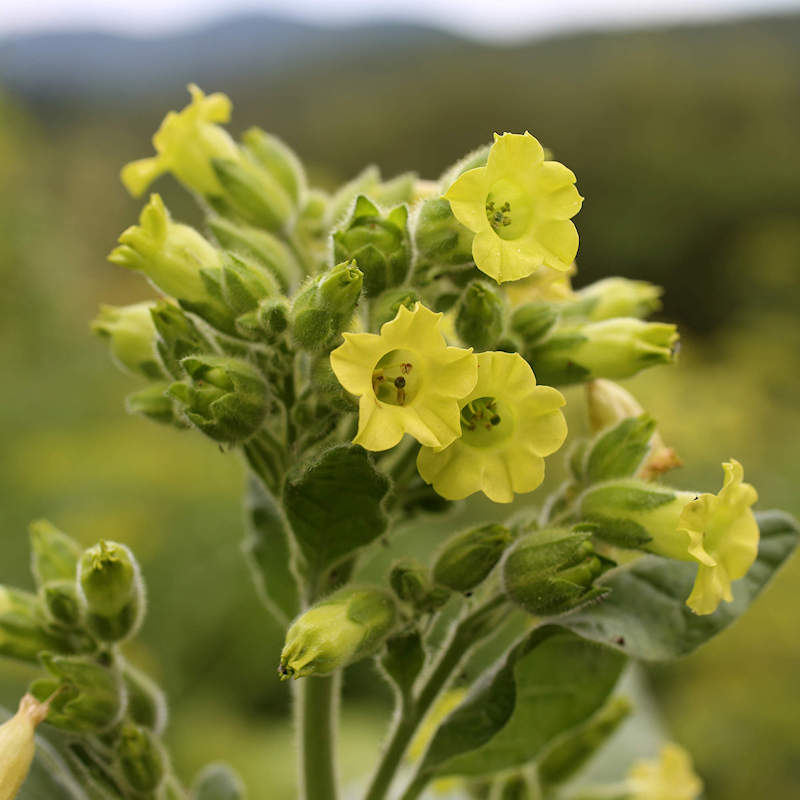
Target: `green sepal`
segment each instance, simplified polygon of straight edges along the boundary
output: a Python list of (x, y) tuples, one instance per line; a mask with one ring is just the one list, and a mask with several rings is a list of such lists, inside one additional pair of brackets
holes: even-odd
[(402, 559), (393, 565), (389, 574), (389, 584), (392, 590), (400, 600), (411, 605), (418, 614), (432, 613), (442, 607), (450, 597), (450, 591), (442, 586), (434, 586), (430, 578), (429, 569), (413, 559)]
[(32, 663), (37, 662), (40, 652), (47, 651), (61, 653), (72, 652), (76, 643), (64, 632), (48, 628), (40, 600), (35, 594), (10, 587), (0, 585), (0, 656), (12, 658)]
[(242, 139), (246, 152), (274, 177), (291, 200), (293, 205), (297, 206), (306, 189), (307, 181), (302, 163), (288, 145), (277, 137), (257, 127), (252, 127), (243, 134)]
[(588, 483), (593, 483), (620, 478), (634, 477), (649, 453), (651, 440), (656, 428), (656, 420), (646, 414), (636, 417), (626, 418), (607, 431), (602, 433), (593, 443), (586, 456), (585, 479)]
[(449, 268), (472, 264), (472, 242), (474, 238), (473, 232), (458, 222), (452, 213), (449, 202), (440, 196), (423, 200), (415, 217), (414, 234), (415, 251), (417, 255), (414, 271), (414, 284), (427, 283), (436, 279), (441, 272), (445, 272)]
[(189, 426), (176, 407), (174, 400), (166, 394), (171, 384), (164, 382), (149, 386), (142, 390), (129, 394), (125, 400), (125, 408), (128, 413), (142, 416), (156, 423), (168, 425), (181, 429)]
[(548, 335), (558, 321), (559, 317), (558, 311), (553, 304), (541, 302), (532, 302), (521, 305), (514, 309), (510, 319), (510, 329), (520, 340), (525, 348), (531, 348)]
[(128, 722), (122, 725), (118, 732), (116, 751), (116, 758), (120, 775), (134, 795), (146, 794), (155, 791), (160, 785), (165, 774), (166, 758), (160, 743), (148, 729)]
[(36, 520), (29, 525), (29, 534), (31, 549), (31, 570), (38, 587), (49, 582), (70, 579), (74, 581), (76, 574), (78, 561), (82, 552), (80, 545), (71, 537), (58, 529), (47, 520)]
[(463, 291), (455, 311), (455, 327), (458, 335), (465, 345), (474, 347), (477, 351), (492, 350), (503, 332), (505, 307), (499, 292), (488, 283), (481, 280), (473, 280)]
[(457, 592), (466, 593), (470, 592), (486, 579), (499, 561), (505, 549), (512, 540), (511, 531), (502, 525), (494, 523), (478, 527), (468, 531), (456, 534), (443, 543), (435, 555), (432, 570), (432, 575), (435, 582)]
[(396, 287), (385, 291), (371, 301), (369, 305), (370, 325), (370, 330), (379, 331), (382, 325), (392, 320), (396, 317), (401, 306), (412, 310), (421, 299), (417, 291), (409, 287)]
[(211, 343), (182, 309), (170, 303), (160, 302), (150, 311), (158, 335), (156, 347), (162, 362), (170, 375), (177, 380), (181, 379), (186, 375), (180, 363), (182, 359), (189, 355), (213, 350)]
[(222, 293), (226, 304), (233, 314), (237, 317), (246, 312), (254, 310), (263, 299), (279, 294), (279, 287), (275, 278), (270, 272), (256, 263), (234, 254), (227, 253), (223, 259), (222, 276)]
[(50, 618), (56, 624), (68, 628), (75, 628), (80, 625), (82, 615), (75, 578), (62, 580), (54, 580), (43, 584), (39, 590), (42, 606)]

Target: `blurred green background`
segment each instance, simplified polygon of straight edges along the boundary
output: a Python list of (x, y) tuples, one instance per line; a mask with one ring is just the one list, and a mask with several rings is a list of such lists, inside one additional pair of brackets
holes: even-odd
[[(799, 512), (800, 374), (800, 16), (694, 27), (577, 35), (506, 47), (480, 45), (419, 28), (379, 26), (333, 32), (274, 20), (248, 20), (160, 43), (159, 55), (148, 55), (149, 42), (121, 42), (118, 63), (81, 61), (103, 38), (37, 39), (0, 42), (0, 195), (0, 417), (3, 433), (0, 467), (0, 582), (29, 586), (26, 524), (44, 515), (88, 545), (105, 536), (130, 544), (142, 561), (151, 599), (148, 620), (131, 657), (161, 680), (171, 698), (172, 718), (168, 736), (180, 772), (187, 777), (209, 759), (227, 759), (245, 775), (253, 800), (294, 797), (287, 689), (275, 676), (281, 633), (259, 606), (239, 550), (242, 465), (204, 440), (125, 416), (121, 400), (137, 383), (117, 373), (87, 327), (100, 302), (124, 304), (151, 296), (143, 281), (103, 261), (119, 233), (137, 217), (140, 203), (126, 196), (117, 176), (123, 162), (151, 153), (149, 138), (168, 109), (184, 106), (186, 81), (229, 93), (235, 104), (233, 131), (257, 124), (283, 137), (296, 149), (319, 184), (330, 187), (372, 161), (387, 175), (412, 168), (431, 178), (496, 131), (529, 130), (575, 171), (586, 204), (576, 221), (581, 237), (576, 286), (610, 274), (651, 280), (666, 287), (663, 317), (680, 322), (684, 345), (678, 366), (653, 370), (629, 382), (687, 464), (672, 477), (680, 487), (716, 490), (721, 484), (720, 461), (735, 455), (760, 493), (760, 505)], [(795, 559), (743, 620), (696, 655), (649, 674), (673, 737), (693, 751), (710, 800), (795, 797), (800, 790), (800, 713), (799, 560)], [(389, 694), (366, 665), (345, 679), (344, 773), (352, 778), (374, 752)], [(31, 672), (6, 660), (0, 664), (0, 704), (13, 704)], [(198, 219), (190, 201), (167, 177), (156, 185), (177, 217)], [(401, 553), (409, 536), (437, 542), (445, 526), (394, 536), (390, 553)], [(580, 426), (581, 395), (571, 392), (572, 420)], [(470, 513), (479, 516), (492, 510), (474, 503)]]

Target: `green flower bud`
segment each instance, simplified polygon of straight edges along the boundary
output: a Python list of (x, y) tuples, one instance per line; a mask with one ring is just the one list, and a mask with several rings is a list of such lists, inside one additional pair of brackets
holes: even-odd
[(78, 564), (78, 582), (81, 598), (85, 607), (88, 627), (103, 641), (118, 641), (132, 636), (142, 621), (145, 602), (143, 585), (138, 564), (130, 549), (116, 542), (102, 541), (84, 552)]
[(152, 194), (148, 204), (141, 212), (139, 225), (128, 228), (119, 238), (120, 245), (108, 257), (110, 261), (125, 267), (143, 272), (156, 287), (166, 294), (181, 300), (200, 303), (208, 300), (208, 291), (200, 270), (217, 270), (222, 266), (221, 253), (199, 233), (189, 226), (173, 222), (159, 194)]
[(290, 308), (286, 300), (282, 296), (273, 298), (267, 298), (261, 301), (256, 309), (241, 315), (237, 319), (237, 327), (248, 337), (257, 338), (261, 337), (270, 343), (274, 343), (285, 332), (289, 325)]
[(396, 596), (401, 600), (412, 605), (418, 613), (429, 613), (435, 611), (446, 603), (450, 593), (442, 587), (435, 587), (431, 582), (427, 568), (415, 561), (408, 559), (404, 559), (393, 566), (389, 575), (389, 583)]
[(358, 195), (371, 195), (380, 182), (380, 172), (376, 166), (370, 165), (365, 168), (353, 179), (339, 188), (327, 204), (327, 228), (341, 224)]
[(360, 195), (357, 199), (352, 215), (345, 225), (333, 234), (334, 259), (338, 261), (353, 260), (364, 275), (364, 293), (370, 297), (375, 296), (386, 289), (401, 284), (405, 279), (409, 270), (411, 254), (407, 231), (408, 211), (406, 206), (398, 206), (383, 216), (379, 210), (367, 197)]
[(173, 383), (168, 391), (179, 403), (189, 421), (205, 434), (216, 441), (233, 443), (246, 440), (256, 432), (263, 422), (267, 408), (267, 385), (258, 370), (246, 361), (222, 356), (210, 355), (187, 356), (181, 363), (189, 377), (190, 383)]
[(136, 724), (148, 728), (158, 736), (163, 732), (167, 721), (167, 706), (164, 694), (157, 684), (147, 675), (128, 663), (124, 663), (122, 667), (122, 675), (128, 699), (127, 714)]
[(574, 298), (563, 305), (561, 311), (563, 318), (581, 318), (593, 321), (600, 321), (615, 318), (625, 317), (644, 318), (661, 308), (660, 296), (663, 290), (659, 287), (645, 281), (630, 280), (622, 277), (612, 277), (598, 281), (577, 291)]
[(249, 261), (255, 261), (269, 271), (277, 281), (282, 291), (289, 291), (299, 283), (303, 272), (286, 244), (272, 234), (254, 227), (236, 223), (221, 217), (212, 217), (207, 224), (220, 247)]
[(292, 214), (293, 210), (292, 201), (285, 190), (273, 175), (251, 162), (213, 159), (212, 164), (216, 176), (223, 190), (222, 196), (224, 203), (221, 205), (211, 200), (212, 206), (219, 208), (230, 208), (236, 216), (248, 223), (274, 231), (283, 230)]
[(120, 729), (116, 749), (116, 755), (120, 773), (128, 787), (135, 793), (148, 793), (156, 790), (164, 777), (166, 760), (161, 745), (149, 730), (131, 723), (125, 723)]
[(66, 636), (59, 632), (45, 628), (42, 608), (38, 597), (31, 593), (0, 585), (0, 656), (12, 658), (35, 663), (41, 651), (66, 652), (72, 650), (72, 643)]
[(522, 774), (499, 777), (493, 786), (489, 800), (536, 800), (541, 796), (537, 786), (534, 790), (530, 781), (526, 775)]
[(337, 265), (323, 274), (312, 279), (300, 291), (292, 303), (291, 316), (292, 335), (303, 348), (314, 349), (333, 346), (338, 340), (343, 329), (351, 320), (361, 293), (363, 278), (363, 274), (352, 260)]
[(420, 280), (427, 282), (437, 277), (436, 267), (442, 266), (457, 266), (472, 263), (472, 242), (474, 238), (473, 232), (458, 222), (452, 213), (449, 202), (441, 197), (437, 196), (425, 200), (420, 207), (414, 232), (417, 257), (415, 271), (416, 282)]
[(170, 425), (180, 428), (184, 428), (188, 426), (176, 408), (175, 403), (166, 393), (171, 384), (164, 382), (159, 382), (142, 390), (130, 394), (126, 397), (125, 404), (128, 413), (140, 415), (158, 423)]
[(222, 290), (223, 298), (228, 306), (236, 316), (255, 309), (260, 301), (276, 294), (280, 291), (276, 280), (269, 271), (253, 262), (233, 254), (227, 254), (224, 260), (224, 265), (222, 269)]
[(401, 306), (412, 311), (418, 301), (422, 301), (420, 296), (413, 288), (401, 287), (386, 290), (370, 302), (370, 330), (380, 330), (381, 326), (395, 318)]
[(504, 324), (504, 304), (498, 292), (484, 281), (474, 280), (466, 287), (457, 306), (455, 323), (456, 331), (463, 342), (479, 351), (492, 350), (502, 333)]
[(76, 584), (74, 578), (68, 580), (52, 581), (43, 585), (39, 591), (39, 595), (44, 609), (50, 618), (57, 624), (70, 628), (77, 627), (81, 621), (81, 609)]
[(434, 581), (455, 591), (463, 593), (471, 591), (486, 579), (500, 559), (505, 549), (512, 540), (511, 531), (499, 524), (488, 524), (463, 533), (457, 534), (446, 541), (435, 558), (432, 573)]
[(112, 357), (120, 369), (152, 379), (164, 378), (164, 371), (155, 353), (155, 330), (151, 315), (151, 309), (154, 304), (149, 301), (132, 305), (119, 307), (103, 305), (99, 315), (92, 323), (91, 328), (93, 332), (108, 339)]
[(151, 313), (157, 336), (156, 347), (163, 363), (171, 376), (178, 379), (183, 378), (185, 374), (180, 362), (184, 357), (200, 352), (207, 352), (213, 349), (210, 340), (199, 331), (197, 327), (182, 309), (168, 302), (160, 302), (155, 305)]
[(83, 551), (75, 540), (58, 529), (46, 520), (38, 520), (30, 523), (29, 530), (32, 558), (31, 569), (37, 584), (40, 586), (48, 582), (66, 579), (74, 580), (76, 575), (78, 559)]
[(354, 588), (348, 587), (337, 592), (301, 615), (288, 630), (279, 669), (282, 679), (290, 677), (298, 678), (316, 674), (326, 674), (373, 654), (381, 645), (394, 626), (396, 615), (395, 603), (390, 594), (377, 588)]
[(54, 726), (68, 731), (82, 733), (97, 733), (108, 729), (117, 723), (125, 711), (125, 697), (120, 678), (116, 672), (91, 660), (69, 656), (55, 656), (45, 653), (39, 658), (52, 677), (35, 680), (28, 691), (41, 702), (52, 696), (51, 706), (47, 721)]
[(559, 317), (558, 312), (553, 304), (544, 302), (530, 302), (519, 306), (514, 309), (510, 322), (511, 331), (522, 341), (524, 349), (529, 348), (541, 341), (552, 329), (557, 322)]
[(253, 127), (247, 130), (241, 138), (248, 153), (265, 169), (272, 175), (289, 197), (296, 208), (305, 191), (307, 182), (304, 169), (301, 162), (292, 150), (281, 140), (257, 127)]
[(82, 785), (86, 788), (90, 797), (100, 800), (124, 797), (123, 790), (116, 776), (112, 776), (110, 771), (106, 764), (107, 756), (105, 752), (101, 755), (91, 748), (78, 741), (71, 741), (66, 745), (65, 753), (72, 772), (78, 776)]
[(629, 377), (650, 366), (674, 363), (678, 336), (675, 325), (664, 323), (648, 323), (635, 319), (621, 318), (586, 324), (579, 327), (559, 330), (544, 341), (527, 351), (526, 357), (535, 370), (538, 382), (548, 385), (560, 385), (585, 381), (598, 377), (617, 379)]
[(594, 580), (605, 570), (605, 566), (595, 554), (587, 533), (573, 533), (565, 529), (552, 528), (536, 531), (520, 538), (504, 559), (502, 567), (502, 578), (505, 591), (511, 600), (529, 613), (539, 616), (549, 616), (566, 612), (602, 595), (604, 590), (591, 588)]
[(203, 769), (194, 782), (191, 793), (192, 800), (244, 800), (246, 793), (244, 785), (238, 775), (227, 764), (212, 764)]
[(415, 194), (418, 181), (415, 173), (408, 172), (399, 175), (392, 179), (382, 182), (376, 187), (370, 190), (369, 194), (376, 202), (385, 207), (390, 207), (405, 203), (411, 203), (415, 198)]

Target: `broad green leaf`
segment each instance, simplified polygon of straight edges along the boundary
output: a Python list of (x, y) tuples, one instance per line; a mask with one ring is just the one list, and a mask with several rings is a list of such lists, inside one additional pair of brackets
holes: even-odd
[(482, 775), (523, 765), (535, 758), (558, 736), (585, 721), (603, 705), (615, 685), (626, 659), (612, 649), (584, 640), (558, 626), (546, 626), (528, 635), (508, 653), (493, 674), (476, 686), (464, 702), (445, 721), (437, 731), (425, 756), (422, 769), (427, 775)]
[(300, 609), (298, 588), (295, 576), (291, 568), (291, 556), (289, 532), (280, 507), (274, 498), (255, 477), (250, 476), (245, 502), (245, 521), (247, 534), (243, 544), (243, 549), (254, 578), (257, 590), (264, 604), (280, 624), (285, 625), (296, 616)]
[(612, 479), (633, 477), (648, 452), (650, 440), (655, 430), (656, 424), (655, 420), (647, 415), (625, 419), (601, 435), (592, 445), (587, 455), (585, 471), (586, 480), (589, 484)]
[(746, 576), (733, 584), (734, 602), (721, 604), (713, 614), (701, 616), (694, 614), (685, 604), (692, 588), (697, 567), (693, 564), (648, 555), (626, 567), (611, 571), (600, 584), (610, 588), (611, 592), (602, 602), (564, 618), (562, 624), (584, 637), (617, 648), (635, 658), (651, 661), (670, 660), (687, 654), (723, 630), (745, 611), (795, 549), (800, 529), (795, 519), (780, 510), (756, 513), (761, 535), (758, 557)]
[(376, 470), (368, 453), (358, 445), (345, 444), (335, 447), (325, 452), (303, 471), (287, 480), (284, 490), (284, 506), (297, 544), (310, 570), (319, 573), (376, 539), (386, 530), (388, 519), (381, 505), (390, 485), (388, 478)]

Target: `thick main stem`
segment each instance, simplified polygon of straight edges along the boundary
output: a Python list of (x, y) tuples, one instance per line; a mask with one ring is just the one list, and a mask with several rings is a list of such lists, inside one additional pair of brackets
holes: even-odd
[(338, 673), (328, 677), (308, 677), (295, 683), (295, 702), (299, 735), (300, 799), (305, 800), (335, 800), (337, 796), (337, 786), (335, 766), (335, 721), (337, 717), (340, 680)]

